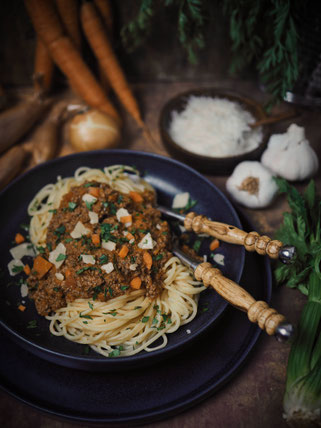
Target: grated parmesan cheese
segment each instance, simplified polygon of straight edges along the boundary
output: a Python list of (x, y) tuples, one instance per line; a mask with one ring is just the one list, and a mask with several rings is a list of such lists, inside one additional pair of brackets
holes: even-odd
[(114, 267), (113, 263), (109, 262), (109, 263), (102, 265), (101, 268), (103, 270), (107, 273), (109, 274), (110, 273), (114, 270)]
[(150, 233), (147, 233), (141, 240), (138, 244), (138, 247), (142, 249), (153, 249), (154, 245), (155, 245), (155, 241), (153, 241), (153, 240)]
[(213, 256), (213, 260), (218, 264), (224, 266), (225, 264), (225, 260), (224, 262), (225, 256), (221, 254), (214, 254)]
[(262, 140), (263, 135), (261, 128), (251, 129), (249, 124), (254, 123), (255, 119), (251, 113), (243, 109), (240, 104), (226, 99), (201, 96), (190, 96), (184, 110), (180, 112), (174, 111), (172, 114), (172, 119), (169, 128), (169, 133), (174, 141), (188, 151), (201, 155), (216, 157), (225, 157), (245, 153), (258, 147)]
[(29, 256), (33, 257), (35, 256), (35, 252), (32, 244), (25, 242), (27, 243), (23, 243), (10, 249), (10, 252), (13, 258), (13, 259), (20, 260), (25, 256)]
[(55, 273), (56, 278), (60, 281), (63, 281), (64, 279), (64, 275), (61, 273)]
[(92, 195), (88, 193), (87, 193), (82, 196), (82, 200), (86, 203), (86, 202), (90, 204), (94, 204), (97, 200), (97, 198)]
[(97, 224), (99, 220), (98, 214), (96, 212), (90, 211), (88, 213), (90, 221), (90, 224)]
[(75, 239), (80, 238), (84, 235), (88, 235), (90, 232), (90, 230), (85, 227), (80, 221), (78, 221), (75, 227), (71, 233), (70, 232), (71, 237)]
[(27, 296), (28, 294), (28, 285), (25, 283), (23, 283), (20, 288), (21, 297), (23, 298)]
[(178, 209), (183, 208), (188, 204), (190, 195), (189, 192), (183, 192), (185, 193), (180, 193), (176, 194), (173, 200), (172, 204), (172, 208), (174, 209)]
[(109, 251), (114, 251), (116, 247), (116, 243), (112, 241), (108, 241), (104, 242), (104, 240), (101, 245), (102, 247), (103, 248)]
[(22, 261), (17, 259), (14, 259), (10, 261), (7, 266), (10, 274), (11, 276), (15, 276), (16, 275), (22, 271), (24, 267), (24, 265)]
[(65, 256), (66, 254), (66, 248), (63, 243), (59, 243), (55, 249), (49, 253), (49, 261), (53, 264), (55, 265), (56, 269), (59, 269), (64, 262), (64, 259), (59, 261), (57, 261), (58, 256), (61, 254)]
[(89, 255), (81, 254), (82, 261), (87, 264), (93, 264), (94, 266), (95, 262), (95, 258), (91, 255)]

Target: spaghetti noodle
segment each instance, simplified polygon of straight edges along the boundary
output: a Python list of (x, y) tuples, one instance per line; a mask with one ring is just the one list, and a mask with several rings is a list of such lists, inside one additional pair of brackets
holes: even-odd
[[(165, 223), (161, 227), (158, 223), (151, 232), (155, 241), (151, 241), (155, 251), (147, 250), (153, 254), (155, 269), (158, 262), (162, 272), (157, 274), (162, 280), (161, 288), (155, 289), (155, 284), (150, 284), (150, 277), (156, 281), (156, 273), (152, 275), (149, 267), (142, 268), (140, 264), (144, 262), (144, 257), (139, 258), (145, 251), (136, 247), (136, 243), (131, 245), (138, 251), (130, 249), (137, 259), (137, 263), (128, 264), (120, 259), (119, 268), (136, 276), (136, 272), (129, 272), (132, 268), (145, 270), (148, 274), (142, 276), (146, 288), (133, 289), (126, 285), (112, 290), (101, 285), (94, 287), (95, 294), (90, 294), (87, 283), (103, 275), (107, 283), (113, 274), (102, 272), (100, 267), (87, 264), (84, 268), (78, 270), (77, 284), (83, 281), (80, 286), (88, 288), (86, 298), (79, 298), (74, 290), (66, 299), (66, 303), (59, 307), (51, 306), (51, 312), (45, 316), (50, 322), (50, 333), (75, 342), (88, 345), (95, 351), (105, 356), (128, 356), (136, 354), (144, 350), (148, 352), (164, 347), (167, 343), (167, 334), (172, 333), (181, 326), (189, 322), (196, 316), (199, 293), (206, 288), (194, 281), (192, 272), (168, 251), (164, 261), (160, 258), (159, 248), (171, 239), (160, 235), (168, 232)], [(101, 183), (120, 193), (120, 200), (133, 191), (143, 195), (145, 191), (154, 192), (153, 188), (145, 181), (141, 179), (134, 168), (120, 165), (116, 165), (100, 170), (83, 167), (76, 170), (74, 177), (66, 178), (58, 178), (57, 183), (48, 185), (41, 189), (29, 205), (28, 212), (32, 217), (30, 224), (30, 235), (33, 243), (38, 249), (48, 245), (48, 237), (52, 236), (51, 229), (57, 212), (64, 202), (64, 197), (79, 186), (86, 186), (91, 183)], [(101, 259), (113, 255), (114, 267), (118, 264), (115, 255), (119, 258), (120, 250), (107, 250), (103, 254), (101, 249), (96, 249)], [(50, 275), (61, 275), (66, 282), (68, 269), (54, 266)], [(117, 231), (119, 237), (121, 232), (125, 233), (121, 224)], [(137, 241), (142, 237), (137, 230), (135, 237)], [(78, 272), (83, 272), (91, 276), (84, 278)], [(80, 241), (75, 239), (74, 245), (80, 245)], [(152, 219), (156, 215), (153, 210), (150, 215)], [(135, 233), (126, 223), (125, 227)], [(64, 242), (72, 239), (67, 237)], [(68, 255), (68, 248), (64, 259)], [(96, 269), (95, 273), (90, 271)]]

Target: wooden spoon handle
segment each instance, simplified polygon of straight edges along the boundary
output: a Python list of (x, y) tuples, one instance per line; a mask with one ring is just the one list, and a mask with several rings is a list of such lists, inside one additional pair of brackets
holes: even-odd
[(205, 286), (212, 286), (216, 292), (231, 304), (237, 308), (247, 313), (249, 320), (254, 323), (257, 323), (262, 330), (265, 330), (268, 335), (275, 335), (278, 326), (285, 321), (285, 317), (281, 315), (274, 309), (270, 308), (266, 302), (262, 301), (257, 301), (244, 289), (233, 281), (223, 276), (220, 270), (215, 268), (209, 263), (204, 262), (197, 266), (194, 273), (196, 279), (203, 282)]
[(185, 216), (184, 225), (187, 231), (193, 231), (198, 234), (205, 233), (222, 241), (239, 245), (243, 245), (247, 251), (252, 252), (256, 251), (259, 255), (267, 255), (273, 259), (277, 259), (283, 246), (283, 243), (277, 240), (272, 240), (266, 235), (261, 236), (256, 232), (246, 232), (234, 226), (210, 220), (204, 216), (190, 212)]

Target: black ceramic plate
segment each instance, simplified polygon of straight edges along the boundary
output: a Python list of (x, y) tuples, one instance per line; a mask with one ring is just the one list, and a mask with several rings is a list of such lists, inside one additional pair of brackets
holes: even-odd
[[(0, 324), (21, 345), (35, 354), (50, 361), (70, 367), (89, 370), (113, 370), (148, 364), (177, 352), (183, 346), (189, 344), (198, 336), (206, 331), (222, 313), (226, 307), (226, 302), (212, 290), (207, 290), (201, 295), (198, 314), (187, 328), (192, 332), (188, 335), (184, 327), (168, 336), (169, 342), (167, 347), (151, 353), (141, 353), (135, 356), (116, 358), (106, 358), (92, 351), (88, 355), (84, 355), (84, 346), (68, 341), (63, 338), (54, 336), (49, 333), (47, 320), (37, 314), (32, 300), (25, 299), (27, 308), (24, 312), (18, 311), (17, 306), (21, 301), (20, 287), (14, 284), (7, 286), (13, 280), (8, 275), (7, 264), (11, 258), (8, 250), (13, 246), (12, 241), (22, 223), (28, 223), (27, 208), (29, 202), (40, 188), (46, 184), (56, 181), (57, 176), (70, 176), (79, 166), (100, 167), (116, 164), (135, 165), (144, 175), (145, 179), (157, 189), (159, 203), (170, 207), (174, 195), (180, 192), (189, 191), (192, 198), (199, 201), (193, 210), (217, 220), (241, 227), (239, 219), (231, 204), (215, 186), (194, 170), (176, 161), (158, 155), (122, 150), (111, 150), (81, 153), (52, 161), (35, 168), (13, 182), (0, 196), (1, 213), (0, 250), (0, 257), (3, 276), (1, 280), (0, 309)], [(222, 268), (223, 274), (238, 282), (241, 276), (244, 263), (244, 251), (241, 247), (222, 243), (219, 252), (225, 255), (225, 264)], [(37, 328), (31, 328), (29, 323), (36, 319)]]
[[(0, 332), (0, 349), (5, 350), (0, 353), (0, 387), (18, 399), (38, 409), (53, 415), (80, 422), (87, 426), (90, 422), (95, 423), (128, 426), (160, 420), (174, 415), (200, 402), (215, 392), (231, 379), (241, 367), (256, 343), (261, 330), (255, 325), (250, 323), (245, 314), (229, 306), (214, 326), (208, 330), (186, 350), (170, 358), (153, 365), (123, 372), (111, 373), (101, 373), (87, 372), (65, 368), (41, 359), (20, 348)], [(252, 253), (247, 253), (241, 283), (256, 299), (269, 302), (271, 294), (271, 272), (268, 258)], [(245, 222), (244, 227), (251, 228)]]

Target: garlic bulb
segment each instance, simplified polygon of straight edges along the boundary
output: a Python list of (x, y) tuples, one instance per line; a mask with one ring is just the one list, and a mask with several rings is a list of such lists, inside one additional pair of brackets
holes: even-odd
[(120, 140), (120, 128), (114, 119), (97, 110), (90, 110), (76, 115), (69, 123), (69, 140), (72, 145), (77, 151), (94, 150), (115, 147)]
[(226, 185), (227, 190), (236, 201), (245, 206), (251, 208), (262, 208), (268, 206), (272, 201), (277, 192), (277, 186), (270, 171), (257, 161), (244, 161), (237, 165), (232, 174), (227, 180)]
[(276, 134), (271, 136), (267, 148), (263, 154), (261, 160), (264, 166), (270, 169), (274, 174), (291, 181), (303, 180), (310, 177), (316, 173), (319, 165), (318, 158), (316, 154), (305, 137), (305, 132), (303, 127), (300, 127), (295, 124), (291, 124), (285, 134)]

